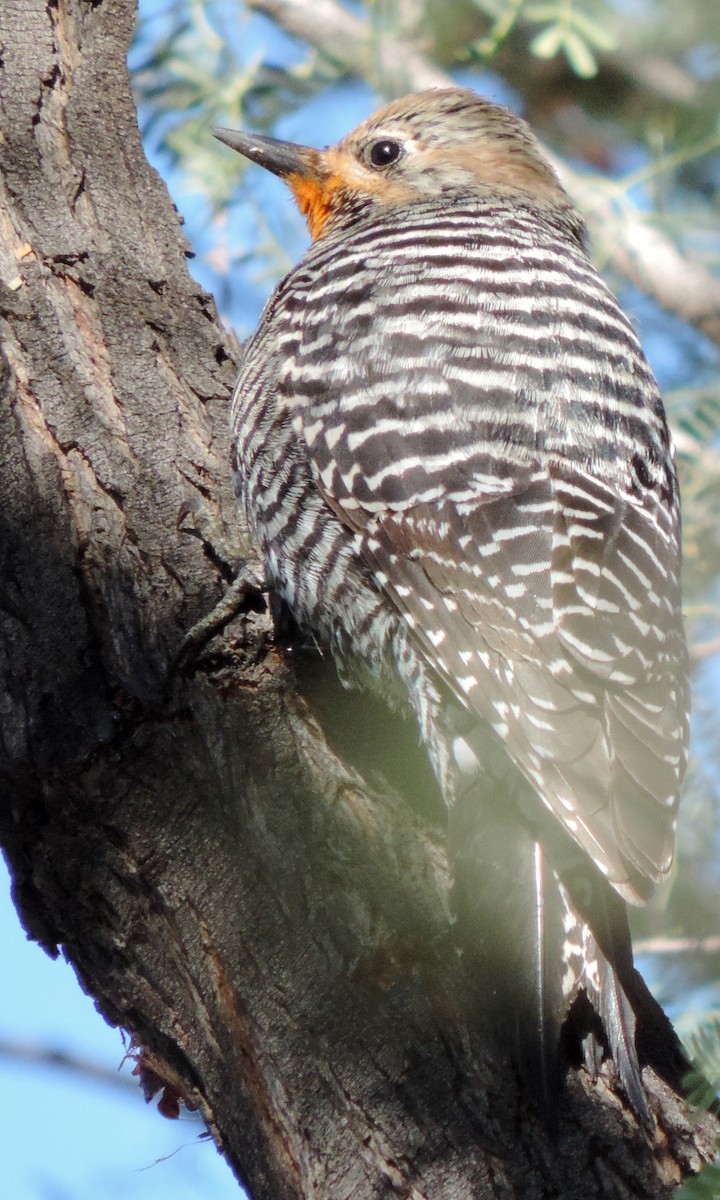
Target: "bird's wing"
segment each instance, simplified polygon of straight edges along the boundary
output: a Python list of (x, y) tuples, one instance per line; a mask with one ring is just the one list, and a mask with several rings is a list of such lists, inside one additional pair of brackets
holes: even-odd
[[(539, 795), (625, 896), (636, 901), (648, 895), (642, 880), (661, 878), (670, 868), (679, 783), (685, 752), (684, 644), (668, 592), (665, 570), (675, 544), (669, 530), (658, 530), (643, 506), (621, 499), (592, 480), (565, 472), (562, 479), (538, 472), (522, 493), (473, 506), (442, 503), (378, 517), (366, 528), (363, 547), (377, 579), (411, 627), (412, 635), (454, 694), (491, 724)], [(590, 540), (577, 527), (577, 490), (580, 483), (602, 503), (593, 511), (585, 499), (587, 518), (604, 537)]]

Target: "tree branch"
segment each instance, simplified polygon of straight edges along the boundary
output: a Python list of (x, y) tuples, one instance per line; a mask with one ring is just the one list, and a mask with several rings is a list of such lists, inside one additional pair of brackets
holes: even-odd
[(387, 36), (380, 37), (367, 23), (333, 0), (318, 0), (310, 7), (302, 0), (248, 0), (247, 7), (264, 13), (292, 35), (321, 51), (325, 57), (345, 71), (363, 78), (377, 91), (399, 96), (408, 91), (447, 86), (450, 80), (444, 72), (413, 47)]
[(661, 954), (665, 955), (684, 954), (720, 954), (720, 936), (710, 936), (698, 938), (682, 937), (666, 937), (658, 936), (639, 939), (634, 943), (635, 954)]
[(114, 1070), (103, 1066), (92, 1060), (58, 1049), (47, 1046), (21, 1042), (8, 1039), (0, 1039), (0, 1058), (41, 1067), (51, 1067), (58, 1070), (71, 1072), (94, 1083), (100, 1083), (129, 1094), (137, 1099), (137, 1082), (125, 1074), (121, 1074), (119, 1068)]

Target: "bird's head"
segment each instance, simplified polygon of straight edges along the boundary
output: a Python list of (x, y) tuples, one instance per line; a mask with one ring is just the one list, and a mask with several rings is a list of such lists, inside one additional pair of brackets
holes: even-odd
[(290, 187), (315, 239), (339, 222), (370, 206), (411, 205), (445, 193), (471, 190), (529, 199), (537, 206), (568, 214), (572, 212), (568, 198), (528, 126), (509, 111), (482, 99), (467, 89), (453, 88), (419, 92), (394, 101), (375, 113), (331, 148), (320, 150), (261, 136), (227, 130), (214, 131), (219, 140), (282, 178)]

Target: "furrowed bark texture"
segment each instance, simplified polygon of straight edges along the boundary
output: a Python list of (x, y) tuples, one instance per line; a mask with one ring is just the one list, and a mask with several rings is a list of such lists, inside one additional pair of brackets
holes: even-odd
[[(652, 1138), (639, 1130), (608, 1074), (593, 1085), (582, 1072), (570, 1073), (557, 1146), (550, 1145), (517, 1079), (469, 1032), (449, 929), (445, 849), (437, 809), (412, 803), (367, 749), (388, 717), (340, 693), (326, 667), (306, 666), (302, 690), (295, 660), (275, 645), (267, 613), (249, 612), (178, 667), (183, 635), (220, 600), (246, 547), (229, 476), (226, 411), (235, 365), (212, 304), (187, 274), (183, 237), (163, 185), (143, 157), (124, 63), (134, 15), (131, 0), (4, 0), (0, 8), (2, 157), (0, 264), (2, 311), (0, 701), (2, 705), (0, 838), (13, 873), (16, 904), (27, 930), (52, 954), (61, 947), (107, 1018), (131, 1031), (145, 1068), (200, 1110), (232, 1167), (256, 1199), (513, 1196), (658, 1197), (708, 1156), (717, 1127), (710, 1117), (695, 1123), (666, 1086), (647, 1074), (658, 1126)], [(358, 735), (345, 753), (337, 752), (349, 725)], [(391, 761), (399, 725), (385, 739)]]

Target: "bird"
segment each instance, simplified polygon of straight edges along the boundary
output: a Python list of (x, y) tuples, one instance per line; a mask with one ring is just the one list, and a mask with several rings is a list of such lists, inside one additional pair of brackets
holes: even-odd
[(344, 678), (413, 713), (447, 809), (462, 953), (486, 1005), (488, 1022), (532, 1084), (538, 1106), (556, 1105), (562, 1030), (573, 1011), (585, 1005), (581, 1053), (592, 1076), (609, 1057), (636, 1116), (649, 1122), (629, 983), (633, 971), (626, 905), (644, 905), (671, 868), (688, 739), (688, 663), (680, 594), (680, 507), (673, 446), (658, 386), (630, 322), (590, 261), (586, 227), (536, 138), (522, 118), (465, 88), (448, 87), (411, 94), (384, 106), (330, 148), (317, 149), (245, 132), (214, 130), (220, 141), (286, 182), (307, 222), (312, 244), (277, 286), (243, 355), (229, 415), (239, 499), (273, 592), (317, 645), (331, 652)]

